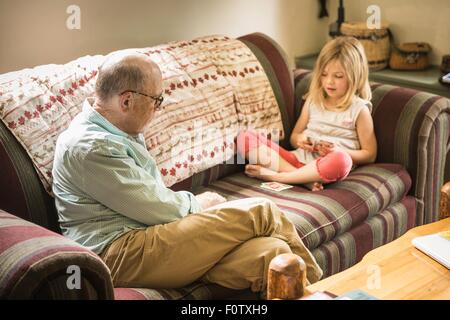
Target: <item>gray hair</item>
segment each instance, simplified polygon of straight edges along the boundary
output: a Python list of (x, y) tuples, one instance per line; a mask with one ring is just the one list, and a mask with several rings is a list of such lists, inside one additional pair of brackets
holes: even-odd
[(141, 66), (133, 61), (133, 57), (131, 55), (129, 60), (127, 57), (111, 63), (108, 58), (103, 65), (99, 68), (99, 72), (95, 88), (95, 93), (101, 100), (106, 101), (110, 99), (113, 95), (119, 94), (127, 90), (131, 90), (142, 91), (144, 87), (148, 82), (149, 75), (143, 70)]

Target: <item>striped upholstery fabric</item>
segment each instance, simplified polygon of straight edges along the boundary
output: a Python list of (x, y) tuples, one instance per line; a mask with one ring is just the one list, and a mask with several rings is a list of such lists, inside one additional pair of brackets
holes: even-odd
[(352, 266), (360, 261), (366, 253), (399, 237), (404, 234), (407, 230), (415, 226), (415, 211), (416, 202), (413, 197), (407, 196), (402, 200), (390, 206), (378, 214), (348, 231), (323, 244), (312, 251), (318, 263), (322, 267), (324, 274), (324, 278), (346, 269)]
[(249, 177), (242, 173), (229, 176), (219, 180), (206, 187), (200, 187), (196, 191), (202, 192), (207, 190), (217, 192), (230, 200), (249, 197), (262, 197), (270, 199), (278, 205), (295, 225), (300, 236), (308, 248), (312, 250), (359, 225), (368, 219), (377, 215), (404, 198), (411, 186), (411, 181), (408, 174), (400, 165), (392, 164), (374, 164), (357, 168), (343, 181), (328, 185), (323, 192), (312, 192), (300, 186), (296, 186), (290, 189), (279, 192), (267, 190), (260, 187), (260, 181)]
[(37, 300), (94, 300), (105, 299), (103, 295), (98, 293), (98, 289), (94, 283), (92, 283), (85, 277), (82, 278), (80, 284), (81, 290), (67, 290), (67, 279), (68, 275), (61, 271), (59, 275), (53, 275), (50, 277), (48, 277), (44, 285), (35, 291), (30, 299)]
[(26, 220), (31, 221), (39, 225), (56, 232), (60, 232), (59, 226), (57, 220), (57, 215), (53, 198), (49, 196), (39, 179), (36, 171), (27, 153), (7, 128), (1, 120), (0, 123), (0, 163), (2, 170), (2, 179), (0, 179), (0, 208)]
[(212, 295), (207, 285), (197, 283), (181, 289), (161, 289), (129, 288), (114, 288), (115, 299), (118, 300), (210, 300)]
[[(404, 166), (412, 178), (412, 187), (409, 194), (417, 199), (417, 207), (416, 224), (420, 225), (436, 221), (439, 213), (439, 191), (443, 183), (445, 161), (449, 132), (450, 100), (446, 98), (432, 94), (394, 86), (371, 83), (373, 95), (373, 116), (378, 146), (378, 154), (376, 162), (381, 163), (398, 163)], [(301, 98), (307, 90), (311, 75), (303, 70), (295, 70), (296, 91), (296, 112), (298, 116), (302, 105)]]
[[(180, 289), (155, 289), (133, 288), (114, 288), (115, 300), (214, 300), (227, 298), (231, 296), (236, 297), (236, 291), (210, 284), (198, 283), (198, 282)], [(249, 290), (239, 291), (238, 296), (256, 299), (260, 296), (254, 293)]]
[(169, 188), (175, 191), (186, 190), (194, 190), (202, 186), (207, 186), (215, 181), (227, 176), (240, 172), (243, 172), (245, 168), (245, 159), (242, 159), (235, 155), (233, 165), (225, 164), (220, 164), (208, 169), (201, 172), (195, 174), (191, 177), (172, 186)]
[[(99, 257), (90, 251), (74, 242), (58, 234), (0, 210), (0, 299), (113, 299), (113, 289), (109, 270)], [(79, 266), (81, 274), (80, 283), (82, 287), (78, 290), (70, 290), (66, 284), (73, 272), (68, 272), (68, 266)]]

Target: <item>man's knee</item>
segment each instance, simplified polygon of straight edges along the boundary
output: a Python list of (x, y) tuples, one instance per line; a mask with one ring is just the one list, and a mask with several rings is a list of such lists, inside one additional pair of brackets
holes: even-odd
[(268, 252), (268, 256), (270, 256), (273, 258), (278, 255), (285, 253), (290, 253), (292, 252), (288, 244), (284, 241), (280, 239), (271, 237), (264, 238), (267, 239), (266, 244), (266, 249)]
[(269, 199), (260, 197), (255, 197), (251, 198), (254, 203), (254, 204), (250, 212), (252, 214), (257, 214), (268, 215), (279, 214), (280, 210), (276, 204), (276, 203)]
[(259, 235), (264, 235), (270, 230), (274, 231), (275, 225), (282, 223), (282, 212), (274, 202), (268, 199), (260, 197), (251, 197), (232, 201), (226, 206), (216, 212), (209, 213), (205, 212), (202, 214), (212, 214), (213, 218), (220, 214), (220, 219), (227, 223), (236, 223), (238, 220), (240, 226), (247, 226), (252, 228), (252, 231)]
[(275, 205), (275, 203), (271, 200), (267, 198), (259, 197), (252, 197), (256, 203), (260, 203), (262, 205)]

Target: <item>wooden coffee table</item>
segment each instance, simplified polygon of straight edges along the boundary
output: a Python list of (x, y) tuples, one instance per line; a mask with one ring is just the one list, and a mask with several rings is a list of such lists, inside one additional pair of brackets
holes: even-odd
[(307, 287), (305, 291), (305, 295), (318, 291), (326, 291), (339, 295), (358, 289), (362, 290), (380, 299), (437, 299), (450, 300), (450, 270), (432, 259), (414, 247), (410, 242), (414, 237), (426, 235), (450, 229), (450, 217), (437, 222), (418, 227), (412, 229), (396, 240), (369, 252), (359, 263), (348, 269)]

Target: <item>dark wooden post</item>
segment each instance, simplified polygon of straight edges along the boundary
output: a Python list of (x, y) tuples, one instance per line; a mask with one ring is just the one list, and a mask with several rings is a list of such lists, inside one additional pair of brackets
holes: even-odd
[(269, 266), (267, 296), (268, 299), (284, 299), (289, 300), (298, 299), (303, 296), (306, 285), (306, 265), (302, 258), (295, 254), (282, 254), (273, 258)]

